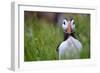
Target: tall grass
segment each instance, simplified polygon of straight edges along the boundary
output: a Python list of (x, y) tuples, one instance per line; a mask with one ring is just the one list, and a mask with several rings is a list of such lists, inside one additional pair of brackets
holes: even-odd
[(61, 28), (56, 25), (50, 24), (42, 20), (43, 21), (40, 21), (37, 19), (33, 17), (33, 18), (26, 19), (25, 22), (25, 29), (24, 38), (25, 36), (24, 41), (24, 46), (25, 44), (24, 48), (25, 46), (24, 51), (24, 57), (25, 61), (31, 61), (46, 60), (54, 60), (58, 59), (58, 52), (57, 54), (56, 49), (58, 45), (63, 39), (63, 34)]
[[(24, 61), (38, 61), (42, 60), (40, 61), (45, 60), (58, 60), (58, 54), (56, 50), (57, 47), (59, 43), (63, 41), (63, 32), (62, 28), (58, 26), (53, 24), (54, 23), (49, 23), (44, 20), (40, 20), (36, 17), (32, 16), (34, 17), (25, 17), (24, 23), (25, 21), (24, 28)], [(80, 40), (83, 46), (81, 54), (81, 59), (84, 58), (82, 59), (86, 58), (90, 58), (90, 15), (80, 14), (82, 15), (78, 14), (70, 14), (74, 17), (75, 21), (76, 27), (75, 33), (76, 32), (75, 36), (76, 36), (78, 40)], [(67, 13), (67, 15), (65, 14), (67, 17), (68, 15)]]
[(81, 58), (84, 58), (82, 59), (86, 58), (90, 58), (90, 15), (87, 15), (83, 14), (85, 15), (80, 15), (76, 16), (76, 25), (77, 23), (76, 28), (77, 29), (76, 32), (78, 33), (79, 39), (81, 42), (83, 46), (83, 48), (81, 54)]

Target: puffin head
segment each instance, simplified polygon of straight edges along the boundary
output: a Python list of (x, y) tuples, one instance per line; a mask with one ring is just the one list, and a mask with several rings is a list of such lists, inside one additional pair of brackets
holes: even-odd
[(75, 31), (75, 25), (74, 20), (71, 16), (69, 20), (66, 18), (63, 19), (62, 27), (65, 33), (71, 34), (72, 33)]

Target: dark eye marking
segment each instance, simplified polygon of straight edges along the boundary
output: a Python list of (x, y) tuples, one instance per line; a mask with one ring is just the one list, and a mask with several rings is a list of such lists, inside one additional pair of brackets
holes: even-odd
[(65, 22), (62, 23), (65, 25)]
[(76, 22), (73, 22), (73, 26), (75, 23)]

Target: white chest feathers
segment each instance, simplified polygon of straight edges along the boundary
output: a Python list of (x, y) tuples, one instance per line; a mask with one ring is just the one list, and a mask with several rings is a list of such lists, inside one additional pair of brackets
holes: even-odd
[(60, 45), (58, 49), (59, 49), (59, 59), (76, 59), (80, 58), (80, 53), (82, 49), (82, 44), (80, 43), (81, 42), (76, 39), (70, 36), (67, 40), (62, 42)]

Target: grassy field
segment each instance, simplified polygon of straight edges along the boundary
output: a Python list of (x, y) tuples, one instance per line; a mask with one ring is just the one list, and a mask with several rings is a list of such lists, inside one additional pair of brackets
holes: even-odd
[[(57, 47), (59, 43), (63, 41), (63, 32), (62, 28), (56, 25), (53, 25), (53, 23), (49, 23), (44, 21), (45, 20), (40, 20), (36, 17), (32, 16), (34, 17), (26, 17), (24, 23), (25, 21), (24, 28), (24, 61), (36, 61), (51, 60), (58, 60), (58, 54), (56, 50)], [(83, 46), (83, 49), (81, 53), (81, 59), (88, 58), (90, 58), (90, 16), (88, 15), (82, 14), (84, 15), (80, 14), (82, 15), (78, 14), (71, 14), (75, 20), (76, 28), (76, 34), (75, 34), (78, 40), (80, 40)], [(67, 16), (70, 14), (65, 14), (65, 16)]]

